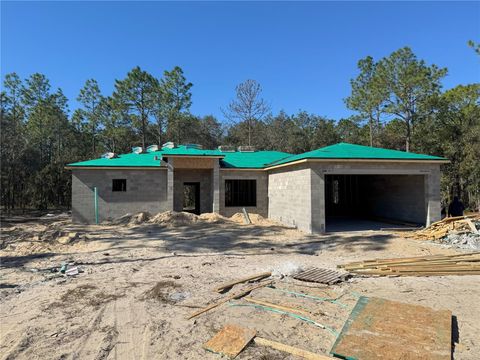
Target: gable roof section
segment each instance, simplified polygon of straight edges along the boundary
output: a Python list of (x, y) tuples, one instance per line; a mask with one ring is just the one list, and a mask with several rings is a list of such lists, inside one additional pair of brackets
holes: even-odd
[(374, 147), (344, 143), (339, 143), (315, 150), (296, 155), (293, 155), (275, 162), (268, 164), (269, 167), (285, 164), (301, 160), (313, 159), (326, 160), (334, 160), (338, 159), (349, 160), (380, 160), (403, 161), (449, 161), (446, 158), (428, 155)]

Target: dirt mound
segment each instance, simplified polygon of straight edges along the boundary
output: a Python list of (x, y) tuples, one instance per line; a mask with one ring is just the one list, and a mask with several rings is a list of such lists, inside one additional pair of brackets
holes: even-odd
[(200, 215), (199, 214), (199, 219), (206, 222), (211, 223), (221, 223), (228, 222), (231, 220), (217, 213), (204, 213)]
[[(256, 225), (265, 226), (270, 226), (279, 225), (279, 224), (258, 214), (253, 213), (249, 213), (248, 215), (252, 224)], [(245, 218), (243, 213), (237, 213), (230, 217), (231, 222), (232, 221), (242, 224), (246, 224)]]
[(149, 222), (161, 225), (170, 226), (176, 226), (189, 225), (197, 223), (201, 219), (196, 215), (191, 213), (183, 212), (168, 211), (166, 212), (160, 213), (151, 218)]
[(151, 219), (151, 215), (147, 212), (138, 212), (140, 213), (132, 214), (128, 213), (112, 221), (111, 224), (116, 225), (126, 225), (130, 226), (139, 225), (148, 221)]

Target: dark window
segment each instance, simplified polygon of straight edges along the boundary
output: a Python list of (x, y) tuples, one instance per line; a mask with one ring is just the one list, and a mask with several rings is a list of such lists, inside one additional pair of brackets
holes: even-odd
[(256, 180), (225, 180), (225, 207), (246, 206), (256, 206)]
[(112, 191), (115, 192), (126, 192), (126, 179), (113, 179), (112, 182)]

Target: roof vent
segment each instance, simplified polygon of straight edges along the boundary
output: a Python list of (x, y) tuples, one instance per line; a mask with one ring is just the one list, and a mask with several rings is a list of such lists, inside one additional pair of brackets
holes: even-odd
[(143, 152), (143, 148), (139, 146), (137, 147), (133, 147), (132, 149), (132, 153), (139, 154)]
[(165, 143), (161, 146), (164, 148), (168, 148), (171, 149), (175, 148), (175, 143), (170, 141)]
[(158, 151), (158, 145), (151, 145), (147, 147), (146, 151), (149, 152), (153, 152)]
[(118, 156), (113, 152), (107, 152), (103, 154), (102, 153), (101, 158), (106, 159), (110, 159), (115, 158)]
[(199, 144), (185, 144), (185, 148), (188, 149), (196, 149), (200, 150), (203, 149), (203, 146)]
[(235, 152), (236, 150), (234, 146), (228, 145), (222, 145), (218, 147), (218, 150), (222, 152)]
[(238, 149), (238, 151), (243, 152), (254, 152), (256, 151), (255, 146), (239, 146)]

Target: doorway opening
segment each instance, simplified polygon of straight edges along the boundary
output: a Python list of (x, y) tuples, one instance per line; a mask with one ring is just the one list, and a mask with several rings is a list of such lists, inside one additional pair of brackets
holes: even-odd
[(199, 215), (200, 213), (200, 182), (185, 182), (183, 185), (183, 206), (182, 211), (187, 212), (193, 213)]

